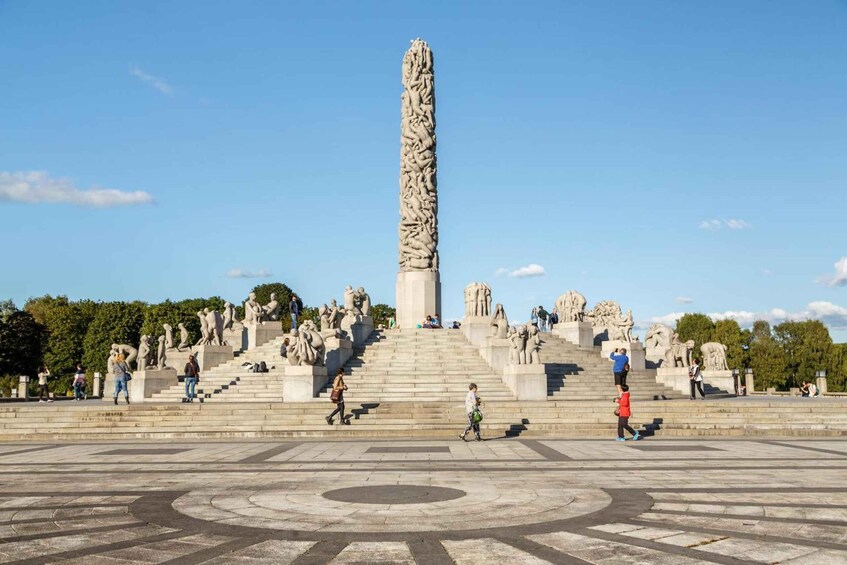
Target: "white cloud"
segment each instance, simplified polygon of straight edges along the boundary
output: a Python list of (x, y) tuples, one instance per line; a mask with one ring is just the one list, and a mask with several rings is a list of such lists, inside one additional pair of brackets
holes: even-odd
[(136, 66), (130, 66), (130, 74), (149, 84), (154, 88), (163, 94), (170, 95), (173, 93), (173, 89), (171, 85), (163, 79), (149, 74)]
[(505, 275), (509, 273), (509, 269), (501, 267), (502, 268), (498, 268), (495, 272), (495, 276), (499, 277), (500, 276)]
[(748, 229), (752, 227), (750, 223), (744, 220), (732, 218), (727, 220), (714, 219), (704, 220), (699, 223), (699, 228), (712, 231), (721, 229), (725, 227), (732, 230), (739, 230)]
[(508, 273), (508, 277), (519, 278), (542, 276), (546, 274), (544, 267), (537, 264), (533, 263), (519, 268)]
[(243, 278), (247, 279), (258, 278), (267, 278), (273, 276), (270, 272), (265, 269), (261, 269), (257, 271), (247, 271), (240, 269), (231, 269), (225, 274), (229, 278)]
[(683, 304), (690, 304), (694, 302), (693, 298), (682, 296), (678, 296), (680, 297), (676, 297), (675, 301), (678, 303)]
[(149, 193), (142, 191), (126, 191), (104, 188), (93, 188), (82, 190), (76, 188), (71, 180), (51, 177), (48, 173), (41, 171), (28, 171), (26, 172), (0, 172), (0, 201), (31, 203), (63, 203), (83, 206), (100, 207), (108, 207), (128, 205), (148, 204), (153, 202), (153, 198)]
[(847, 329), (847, 308), (842, 307), (827, 301), (815, 301), (808, 304), (806, 313), (810, 319), (818, 319), (825, 323), (834, 329)]
[[(769, 311), (759, 312), (746, 311), (742, 310), (738, 311), (714, 312), (706, 314), (715, 321), (729, 319), (737, 321), (740, 326), (749, 328), (756, 320), (763, 320), (775, 325), (785, 321), (820, 320), (832, 329), (839, 330), (847, 329), (847, 308), (825, 301), (813, 301), (800, 311), (790, 312), (782, 308), (773, 308)], [(677, 320), (685, 314), (684, 312), (677, 312), (649, 318), (636, 324), (637, 329), (646, 329), (655, 323), (661, 323), (672, 327)]]
[(835, 273), (831, 275), (826, 275), (819, 278), (818, 282), (832, 287), (839, 286), (847, 286), (847, 256), (840, 258), (834, 265)]
[(646, 320), (642, 320), (636, 321), (635, 328), (638, 329), (647, 329), (654, 324), (663, 324), (669, 326), (674, 326), (677, 320), (683, 316), (686, 312), (674, 312), (676, 313), (671, 313), (661, 316), (657, 316), (651, 317)]

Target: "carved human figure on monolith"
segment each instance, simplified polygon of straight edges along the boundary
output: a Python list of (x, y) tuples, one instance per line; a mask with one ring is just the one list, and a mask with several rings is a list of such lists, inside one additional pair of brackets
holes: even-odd
[(506, 338), (508, 334), (509, 326), (508, 320), (504, 308), (502, 304), (498, 303), (495, 308), (494, 314), (492, 316), (491, 321), (491, 325), (493, 328), (492, 333), (495, 338)]
[(528, 328), (528, 333), (526, 349), (526, 364), (541, 364), (539, 352), (541, 344), (538, 327), (534, 325), (530, 325)]
[(356, 292), (356, 305), (359, 309), (363, 316), (369, 316), (370, 311), (371, 307), (371, 300), (369, 295), (365, 291), (364, 287), (359, 287)]
[(196, 344), (197, 346), (204, 345), (209, 343), (210, 332), (207, 318), (208, 310), (207, 309), (196, 312), (200, 323), (201, 336)]
[(215, 310), (210, 311), (207, 307), (204, 311), (206, 314), (207, 325), (209, 334), (207, 342), (208, 344), (221, 346), (223, 343), (223, 319), (219, 312)]
[(143, 370), (150, 366), (152, 361), (152, 355), (150, 347), (151, 345), (150, 337), (145, 334), (141, 336), (138, 351), (138, 369)]
[(356, 304), (356, 293), (350, 285), (345, 287), (344, 294), (344, 303), (345, 315), (350, 316), (355, 316), (363, 314)]
[(244, 320), (245, 324), (250, 324), (261, 323), (263, 319), (264, 311), (262, 307), (256, 299), (256, 293), (251, 292), (244, 304), (244, 313), (245, 311)]
[(279, 319), (279, 312), (280, 306), (275, 293), (271, 293), (270, 298), (270, 302), (266, 305), (262, 307), (263, 311), (263, 319), (275, 321)]
[(169, 323), (164, 323), (163, 328), (165, 332), (165, 345), (167, 349), (174, 349), (175, 347), (173, 335), (173, 328)]
[(528, 330), (526, 325), (519, 325), (513, 333), (510, 333), (509, 337), (513, 350), (513, 354), (511, 357), (513, 364), (527, 364), (527, 343), (529, 335)]
[(167, 364), (166, 343), (166, 337), (162, 334), (158, 339), (157, 364), (157, 369), (162, 370), (168, 368), (166, 362)]
[(234, 307), (230, 302), (225, 302), (224, 306), (223, 317), (223, 330), (233, 330), (233, 324), (237, 321), (236, 316), (236, 312)]

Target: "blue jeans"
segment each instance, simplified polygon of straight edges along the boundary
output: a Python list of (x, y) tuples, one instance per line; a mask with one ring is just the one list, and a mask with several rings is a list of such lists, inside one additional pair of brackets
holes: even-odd
[(74, 391), (74, 399), (82, 399), (85, 394), (85, 383), (76, 383), (73, 385)]
[(126, 379), (126, 375), (122, 375), (115, 378), (115, 387), (114, 398), (117, 398), (122, 390), (128, 399), (128, 391)]
[(297, 314), (293, 313), (291, 315), (292, 325), (292, 329), (296, 329), (297, 327)]
[(197, 381), (196, 377), (186, 377), (184, 383), (185, 381), (185, 398), (192, 399), (196, 397), (195, 388)]

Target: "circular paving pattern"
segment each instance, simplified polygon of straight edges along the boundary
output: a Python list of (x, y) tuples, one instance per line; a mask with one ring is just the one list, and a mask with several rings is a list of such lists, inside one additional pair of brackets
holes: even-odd
[(342, 488), (323, 493), (323, 497), (329, 500), (351, 503), (376, 504), (386, 505), (419, 504), (448, 501), (464, 497), (467, 493), (459, 489), (431, 486), (405, 485), (386, 485), (382, 486), (373, 486)]
[(461, 477), (431, 477), (428, 484), (398, 484), (396, 480), (364, 486), (356, 479), (310, 477), (306, 480), (264, 487), (189, 492), (172, 502), (176, 511), (194, 518), (224, 524), (279, 530), (322, 532), (401, 532), (456, 531), (478, 529), (482, 523), (489, 529), (541, 523), (572, 518), (604, 509), (612, 498), (600, 488), (575, 488), (572, 484), (553, 480), (544, 484), (528, 484), (517, 476), (490, 476), (462, 473)]

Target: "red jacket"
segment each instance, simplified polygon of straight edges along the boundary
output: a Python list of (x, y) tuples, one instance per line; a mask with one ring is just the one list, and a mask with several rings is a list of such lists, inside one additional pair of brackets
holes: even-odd
[(620, 410), (619, 411), (621, 417), (631, 417), (630, 398), (630, 392), (624, 392), (619, 399), (615, 400), (619, 403)]

